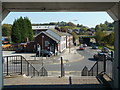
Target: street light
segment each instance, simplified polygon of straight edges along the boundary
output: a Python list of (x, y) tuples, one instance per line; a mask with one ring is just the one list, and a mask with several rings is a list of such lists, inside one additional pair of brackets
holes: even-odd
[[(69, 35), (69, 54), (70, 52), (70, 48), (71, 44), (70, 43), (70, 39), (71, 37)], [(72, 21), (79, 21), (75, 19), (76, 20), (69, 20), (69, 22)], [(67, 32), (66, 31), (66, 33), (67, 33)]]
[(43, 44), (44, 46), (43, 42), (44, 36), (42, 36), (42, 68), (43, 66)]

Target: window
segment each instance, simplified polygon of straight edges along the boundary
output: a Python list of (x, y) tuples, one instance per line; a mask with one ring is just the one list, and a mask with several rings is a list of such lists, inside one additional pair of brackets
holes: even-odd
[(45, 41), (45, 45), (46, 47), (49, 46), (49, 41)]

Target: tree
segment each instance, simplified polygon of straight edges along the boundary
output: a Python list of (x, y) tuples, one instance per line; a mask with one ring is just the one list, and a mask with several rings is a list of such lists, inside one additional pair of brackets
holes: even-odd
[(83, 26), (81, 29), (84, 31), (87, 31), (87, 28)]
[(70, 22), (67, 23), (68, 26), (72, 26), (72, 27), (76, 26), (74, 23)]
[(106, 34), (102, 31), (101, 30), (97, 30), (95, 34), (95, 38), (97, 43), (100, 45), (101, 45), (103, 39), (105, 35)]
[(71, 32), (71, 34), (73, 37), (73, 42), (75, 42), (78, 37), (76, 33), (75, 32)]
[(107, 31), (108, 30), (108, 26), (105, 24), (100, 24), (101, 30), (103, 31)]
[(114, 45), (114, 32), (113, 32), (108, 35), (104, 37), (104, 39), (107, 43), (109, 45)]
[(33, 40), (33, 35), (32, 26), (30, 20), (26, 17), (24, 18), (20, 17), (20, 18), (14, 21), (12, 28), (12, 35), (11, 33), (12, 41), (15, 43), (22, 43), (26, 42), (27, 39), (32, 40)]
[(100, 25), (96, 25), (95, 30), (96, 31), (101, 30), (101, 29)]
[(27, 27), (26, 27), (28, 31), (27, 34), (27, 38), (28, 36), (29, 41), (33, 40), (33, 37), (34, 33), (33, 35), (32, 25), (28, 17), (25, 17), (24, 19), (26, 23)]
[(11, 36), (11, 32), (12, 26), (9, 24), (3, 24), (2, 27), (2, 36), (7, 36), (7, 37)]
[(13, 24), (12, 29), (11, 38), (12, 42), (16, 43), (20, 43), (21, 41), (21, 35), (19, 27), (19, 24), (16, 19)]

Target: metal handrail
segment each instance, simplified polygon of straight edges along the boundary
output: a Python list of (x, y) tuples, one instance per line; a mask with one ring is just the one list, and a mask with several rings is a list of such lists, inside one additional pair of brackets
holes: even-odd
[[(84, 76), (96, 76), (102, 72), (102, 73), (105, 73), (108, 74), (110, 78), (112, 78), (112, 62), (113, 62), (113, 57), (109, 59), (106, 59), (106, 56), (109, 57), (109, 55), (108, 56), (107, 55), (104, 55), (104, 58), (103, 58), (104, 60), (100, 61), (99, 60), (94, 63), (94, 65), (91, 67), (90, 70), (84, 70), (84, 69), (86, 66), (83, 68), (82, 73), (84, 73)], [(86, 72), (87, 72), (87, 73)], [(85, 73), (86, 73), (86, 74)]]
[(98, 64), (98, 61), (96, 61), (96, 62), (91, 68), (88, 72), (92, 71), (94, 67)]
[[(32, 64), (22, 56), (22, 58), (24, 58), (24, 60), (30, 64), (36, 71), (38, 71)], [(21, 56), (21, 55), (20, 54), (20, 56)]]
[[(16, 55), (12, 56), (5, 56), (2, 58), (6, 58), (6, 65), (4, 62), (4, 68), (7, 73), (7, 75), (9, 75), (11, 71), (13, 75), (13, 71), (14, 73), (18, 73), (19, 71), (20, 75), (22, 75), (26, 72), (23, 70), (26, 70), (28, 76), (29, 76), (29, 72), (31, 68), (32, 69), (31, 73), (32, 71), (32, 76), (35, 76), (35, 72), (37, 72), (37, 76), (39, 76), (39, 71), (27, 60), (22, 56), (20, 55)], [(12, 64), (9, 63), (9, 57), (11, 62), (12, 60)], [(19, 64), (18, 61), (18, 60), (20, 60)], [(25, 63), (22, 62), (25, 61)], [(11, 58), (12, 58), (12, 59), (11, 60)], [(13, 64), (13, 62), (14, 62), (14, 63)]]

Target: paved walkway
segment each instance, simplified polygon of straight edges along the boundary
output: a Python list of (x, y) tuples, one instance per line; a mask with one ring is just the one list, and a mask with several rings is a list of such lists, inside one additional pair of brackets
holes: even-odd
[(33, 77), (27, 76), (29, 77), (25, 76), (15, 76), (17, 77), (13, 76), (15, 77), (6, 77), (4, 80), (4, 85), (71, 85), (69, 84), (73, 85), (76, 84), (74, 85), (80, 84), (78, 85), (83, 84), (100, 84), (100, 82), (95, 78), (97, 77), (92, 76), (88, 76), (74, 77), (69, 78), (71, 77), (61, 77), (63, 78), (55, 77)]

